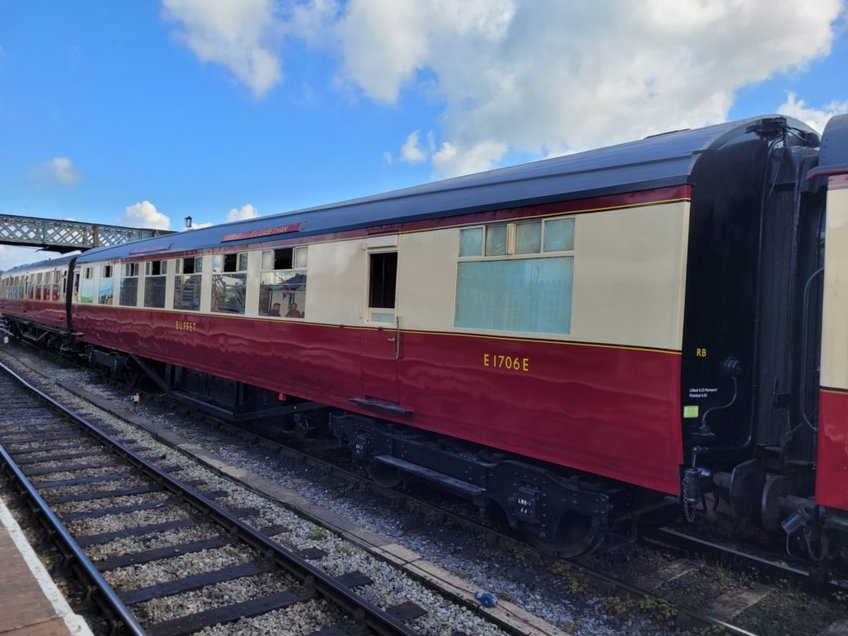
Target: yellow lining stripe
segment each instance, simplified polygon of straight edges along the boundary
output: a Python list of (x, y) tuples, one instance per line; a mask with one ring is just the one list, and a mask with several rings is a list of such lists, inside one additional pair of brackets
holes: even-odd
[(827, 393), (837, 395), (848, 395), (848, 388), (838, 389), (840, 388), (830, 388), (820, 387), (819, 390), (822, 393)]

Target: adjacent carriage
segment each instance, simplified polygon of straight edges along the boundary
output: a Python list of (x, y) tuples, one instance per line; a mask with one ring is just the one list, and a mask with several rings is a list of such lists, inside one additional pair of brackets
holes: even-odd
[(848, 117), (833, 118), (822, 139), (801, 122), (774, 116), (666, 134), (622, 145), (430, 184), (348, 202), (155, 238), (10, 270), (2, 277), (0, 308), (12, 333), (81, 352), (117, 374), (143, 369), (167, 390), (233, 418), (268, 417), (332, 431), (387, 486), (413, 474), (502, 512), (512, 526), (570, 553), (591, 548), (611, 528), (650, 512), (668, 495), (679, 498), (691, 518), (707, 493), (717, 496), (740, 521), (805, 535), (818, 551), (840, 543), (848, 516), (848, 303), (844, 300), (848, 260)]

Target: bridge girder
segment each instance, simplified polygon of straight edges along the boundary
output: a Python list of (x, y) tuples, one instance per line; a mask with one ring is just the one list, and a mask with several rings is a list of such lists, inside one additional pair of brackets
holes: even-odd
[(173, 233), (167, 230), (125, 227), (63, 220), (0, 214), (0, 244), (22, 246), (39, 247), (45, 250), (63, 253), (79, 250), (85, 251), (94, 247), (111, 246), (145, 238)]

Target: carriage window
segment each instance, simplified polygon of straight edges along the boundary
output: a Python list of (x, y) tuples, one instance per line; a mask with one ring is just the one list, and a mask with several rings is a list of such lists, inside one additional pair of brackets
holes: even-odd
[(151, 308), (164, 308), (165, 304), (166, 277), (167, 271), (167, 260), (158, 260), (156, 261), (147, 261), (145, 265), (145, 281), (144, 306)]
[(212, 311), (220, 313), (244, 314), (245, 310), (246, 273), (248, 253), (219, 254), (213, 257), (212, 292)]
[(139, 263), (125, 263), (121, 265), (122, 269), (122, 276), (119, 283), (119, 305), (126, 306), (136, 307), (138, 300), (138, 287)]
[(397, 272), (398, 252), (388, 252), (384, 253), (371, 253), (370, 258), (369, 299), (369, 314), (370, 320), (378, 322), (394, 322)]
[[(568, 334), (571, 329), (571, 309), (573, 265), (574, 221), (571, 217), (550, 220), (491, 225), (481, 228), (468, 228), (460, 231), (460, 259), (458, 264), (455, 327), (557, 334)], [(485, 255), (476, 246), (477, 239), (485, 245)]]
[(259, 315), (293, 318), (303, 318), (306, 312), (307, 258), (307, 247), (296, 247), (262, 251), (262, 270), (260, 282), (259, 305)]
[(177, 259), (174, 294), (174, 309), (190, 310), (195, 311), (200, 310), (202, 258), (198, 256), (189, 258)]
[(486, 245), (485, 255), (490, 256), (506, 255), (507, 251), (507, 240), (508, 232), (507, 225), (493, 225), (486, 228)]
[(563, 251), (570, 251), (574, 249), (574, 218), (567, 218), (565, 219), (558, 219), (546, 220), (544, 223), (544, 252)]
[(51, 300), (55, 302), (59, 301), (61, 297), (61, 290), (60, 285), (61, 275), (58, 269), (52, 272), (51, 293)]
[(460, 250), (459, 257), (479, 256), (482, 254), (483, 242), (483, 237), (484, 227), (462, 229), (460, 232)]
[(218, 254), (213, 257), (213, 272), (222, 273), (247, 271), (247, 263), (248, 253), (233, 253), (231, 254)]
[(111, 305), (113, 300), (113, 285), (114, 281), (112, 276), (113, 268), (111, 265), (103, 265), (99, 282), (98, 300), (98, 304)]
[(541, 239), (542, 225), (541, 221), (534, 221), (532, 222), (516, 224), (515, 254), (528, 254), (539, 253), (541, 250)]
[(94, 267), (84, 267), (82, 275), (82, 279), (80, 283), (79, 302), (83, 304), (90, 304), (94, 302), (95, 291), (94, 282)]
[(36, 300), (41, 300), (42, 296), (42, 280), (43, 274), (39, 273), (35, 275), (34, 282), (30, 291), (30, 298)]

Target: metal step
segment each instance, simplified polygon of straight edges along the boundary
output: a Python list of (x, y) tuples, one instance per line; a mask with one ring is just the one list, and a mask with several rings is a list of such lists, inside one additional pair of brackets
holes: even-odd
[(375, 460), (421, 478), (438, 483), (452, 490), (471, 497), (478, 496), (486, 493), (486, 489), (476, 485), (402, 459), (387, 455), (374, 456)]

